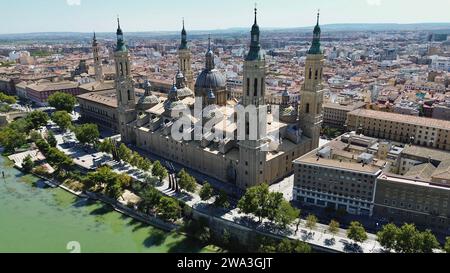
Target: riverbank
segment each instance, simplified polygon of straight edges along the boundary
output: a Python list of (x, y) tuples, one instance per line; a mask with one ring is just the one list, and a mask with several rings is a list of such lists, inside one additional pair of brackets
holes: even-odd
[(68, 253), (67, 244), (73, 241), (80, 242), (82, 253), (182, 253), (215, 252), (215, 250), (203, 244), (198, 241), (175, 232), (168, 232), (126, 216), (116, 211), (109, 206), (99, 202), (80, 197), (60, 187), (56, 188), (47, 188), (41, 180), (34, 176), (24, 174), (13, 168), (13, 164), (0, 155), (0, 166), (6, 177), (0, 181), (0, 200), (2, 225), (0, 225), (0, 253), (16, 252), (21, 253)]

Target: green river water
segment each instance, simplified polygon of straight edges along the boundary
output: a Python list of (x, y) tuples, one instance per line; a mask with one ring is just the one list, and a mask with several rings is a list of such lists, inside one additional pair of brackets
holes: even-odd
[[(14, 168), (10, 162), (0, 155), (0, 253), (16, 252), (21, 253), (67, 253), (71, 252), (70, 242), (76, 242), (82, 253), (166, 253), (170, 252), (181, 253), (209, 252), (199, 241), (174, 233), (169, 233), (141, 223), (114, 211), (101, 203), (78, 198), (60, 189), (54, 189), (44, 188), (41, 181), (30, 175), (24, 175)], [(5, 171), (6, 179), (1, 178), (1, 171)]]

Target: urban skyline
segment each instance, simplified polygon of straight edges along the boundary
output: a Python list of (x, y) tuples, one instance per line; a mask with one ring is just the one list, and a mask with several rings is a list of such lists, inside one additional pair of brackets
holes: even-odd
[[(236, 2), (236, 0), (228, 1), (224, 4), (219, 2), (198, 0), (194, 1), (172, 1), (171, 3), (135, 0), (132, 5), (113, 0), (106, 5), (104, 1), (96, 0), (87, 1), (79, 0), (46, 0), (37, 2), (24, 0), (17, 0), (14, 6), (7, 7), (4, 19), (15, 23), (0, 25), (0, 34), (32, 33), (37, 32), (110, 32), (113, 20), (118, 14), (126, 24), (126, 29), (130, 32), (159, 31), (177, 31), (184, 16), (187, 28), (191, 30), (204, 30), (238, 28), (245, 27), (249, 23), (245, 15), (247, 10), (255, 5), (255, 1), (249, 0)], [(387, 2), (383, 0), (351, 0), (335, 1), (321, 0), (312, 2), (287, 0), (276, 1), (261, 0), (257, 2), (258, 8), (263, 15), (260, 24), (267, 28), (290, 28), (311, 26), (310, 14), (315, 13), (319, 8), (325, 16), (321, 25), (336, 24), (359, 23), (363, 24), (386, 23), (406, 24), (415, 23), (445, 23), (449, 22), (445, 11), (450, 9), (450, 2), (442, 0), (430, 0), (426, 6), (416, 3), (410, 3), (404, 0), (396, 0)], [(28, 20), (18, 20), (13, 16), (18, 13)], [(403, 9), (408, 5), (408, 13), (398, 12)], [(279, 20), (281, 13), (284, 20)], [(442, 7), (434, 10), (435, 6)], [(220, 10), (220, 15), (215, 11)]]

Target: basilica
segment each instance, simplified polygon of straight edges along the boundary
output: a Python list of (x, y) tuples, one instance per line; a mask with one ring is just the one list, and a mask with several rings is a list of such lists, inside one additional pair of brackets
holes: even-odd
[[(145, 86), (145, 92), (139, 97), (131, 73), (130, 56), (119, 21), (117, 32), (117, 45), (114, 53), (116, 76), (115, 80), (117, 128), (121, 135), (122, 142), (132, 144), (142, 149), (224, 182), (232, 183), (243, 190), (261, 183), (274, 184), (293, 172), (293, 161), (305, 154), (318, 147), (322, 120), (323, 89), (322, 83), (324, 60), (320, 42), (321, 32), (318, 15), (311, 47), (307, 55), (305, 79), (301, 94), (301, 103), (290, 103), (288, 90), (284, 92), (279, 111), (274, 111), (274, 107), (266, 104), (266, 58), (260, 42), (260, 29), (257, 22), (257, 11), (255, 8), (254, 23), (251, 30), (249, 51), (244, 60), (243, 81), (243, 97), (238, 101), (227, 92), (225, 76), (215, 68), (213, 46), (210, 39), (205, 58), (205, 66), (195, 81), (191, 67), (191, 54), (184, 25), (181, 34), (181, 41), (178, 52), (179, 58), (179, 71), (174, 77), (174, 83), (166, 97), (153, 94), (149, 85)], [(192, 126), (181, 128), (182, 134), (195, 134), (195, 124), (204, 124), (217, 117), (216, 113), (224, 114), (239, 106), (247, 107), (251, 106), (257, 109), (256, 116), (246, 114), (245, 119), (245, 138), (238, 138), (238, 125), (228, 119), (216, 123), (212, 130), (188, 140), (183, 139), (179, 140), (172, 136), (173, 128), (181, 118), (192, 122)], [(195, 115), (194, 106), (199, 103), (210, 110), (199, 117)], [(249, 128), (256, 128), (257, 132), (266, 131), (266, 136), (258, 133), (256, 138), (250, 137)], [(102, 73), (98, 58), (94, 58), (96, 72)], [(270, 132), (278, 132), (278, 138), (270, 137)], [(94, 52), (94, 57), (99, 53)]]

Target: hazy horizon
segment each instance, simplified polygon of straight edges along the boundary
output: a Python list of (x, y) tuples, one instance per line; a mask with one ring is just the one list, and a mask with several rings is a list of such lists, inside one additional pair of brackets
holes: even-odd
[[(167, 1), (143, 0), (122, 1), (118, 0), (42, 0), (38, 1), (26, 0), (15, 0), (13, 4), (4, 7), (2, 16), (5, 23), (0, 25), (0, 34), (14, 34), (51, 32), (110, 33), (116, 29), (116, 16), (120, 15), (122, 27), (125, 32), (168, 32), (180, 30), (183, 16), (185, 18), (187, 30), (195, 31), (221, 30), (250, 27), (253, 22), (253, 11), (255, 0), (229, 0), (225, 1), (203, 0), (171, 0)], [(447, 12), (450, 8), (450, 0), (428, 0), (425, 6), (422, 1), (392, 0), (280, 0), (258, 0), (258, 22), (261, 27), (267, 29), (300, 28), (315, 25), (317, 9), (321, 10), (321, 25), (348, 24), (399, 24), (450, 23), (450, 19)]]

